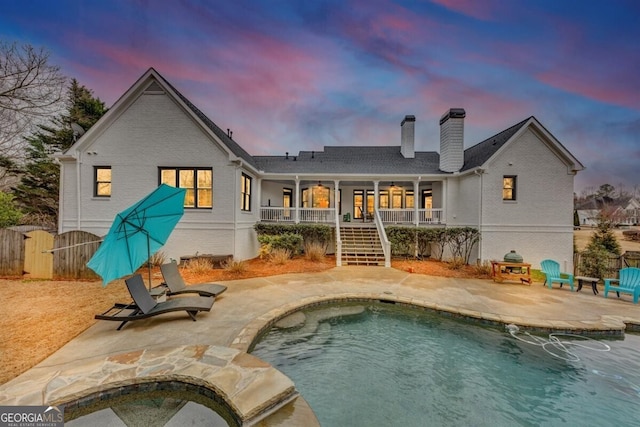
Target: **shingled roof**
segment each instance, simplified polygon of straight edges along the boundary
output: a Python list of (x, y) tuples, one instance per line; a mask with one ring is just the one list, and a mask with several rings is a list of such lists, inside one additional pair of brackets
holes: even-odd
[(364, 174), (429, 174), (442, 173), (439, 169), (439, 154), (434, 152), (415, 152), (415, 158), (405, 158), (400, 151), (400, 146), (326, 146), (323, 151), (302, 151), (296, 156), (254, 156), (258, 168), (267, 173), (338, 173), (347, 174), (351, 173)]
[(165, 80), (165, 82), (198, 118), (222, 141), (233, 154), (255, 168), (256, 164), (253, 157), (246, 151), (211, 120), (200, 110), (174, 87), (169, 82)]
[(469, 148), (464, 151), (464, 163), (461, 171), (464, 171), (479, 167), (485, 163), (490, 158), (510, 139), (534, 116), (530, 117), (499, 133)]

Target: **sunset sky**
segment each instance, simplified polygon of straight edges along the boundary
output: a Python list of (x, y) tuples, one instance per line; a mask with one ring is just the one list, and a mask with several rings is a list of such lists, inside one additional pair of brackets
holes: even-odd
[(439, 118), (449, 107), (465, 108), (465, 149), (533, 115), (588, 168), (576, 176), (576, 193), (607, 183), (640, 196), (640, 2), (632, 0), (458, 0), (390, 1), (386, 0), (230, 1), (132, 1), (8, 1), (1, 3), (0, 40), (43, 47), (51, 53), (50, 62), (91, 90), (110, 107), (149, 67), (153, 67), (223, 129), (232, 128), (235, 139), (251, 154), (281, 154), (303, 150), (321, 150), (324, 145), (400, 145), (400, 123), (406, 114), (416, 115), (416, 151), (439, 151)]

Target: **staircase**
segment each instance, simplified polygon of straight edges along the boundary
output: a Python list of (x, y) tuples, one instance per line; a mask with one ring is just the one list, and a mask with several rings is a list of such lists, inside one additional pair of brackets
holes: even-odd
[(342, 265), (372, 265), (385, 266), (385, 259), (383, 249), (376, 227), (356, 227), (342, 226), (340, 229), (340, 235), (342, 242)]

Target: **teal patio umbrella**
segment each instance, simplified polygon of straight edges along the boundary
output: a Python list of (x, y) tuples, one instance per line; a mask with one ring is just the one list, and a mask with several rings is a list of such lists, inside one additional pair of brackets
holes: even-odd
[[(98, 249), (86, 265), (103, 278), (103, 287), (113, 280), (132, 274), (146, 261), (163, 246), (184, 213), (184, 203), (186, 190), (162, 184), (158, 188), (129, 208), (117, 214), (108, 232)], [(149, 287), (151, 287), (151, 267), (149, 263)]]

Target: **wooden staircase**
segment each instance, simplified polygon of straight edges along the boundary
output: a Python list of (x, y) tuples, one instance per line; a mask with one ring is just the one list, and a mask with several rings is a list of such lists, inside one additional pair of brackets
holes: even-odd
[(358, 227), (340, 226), (340, 234), (342, 242), (342, 265), (368, 265), (385, 266), (385, 258), (381, 242), (376, 227)]

